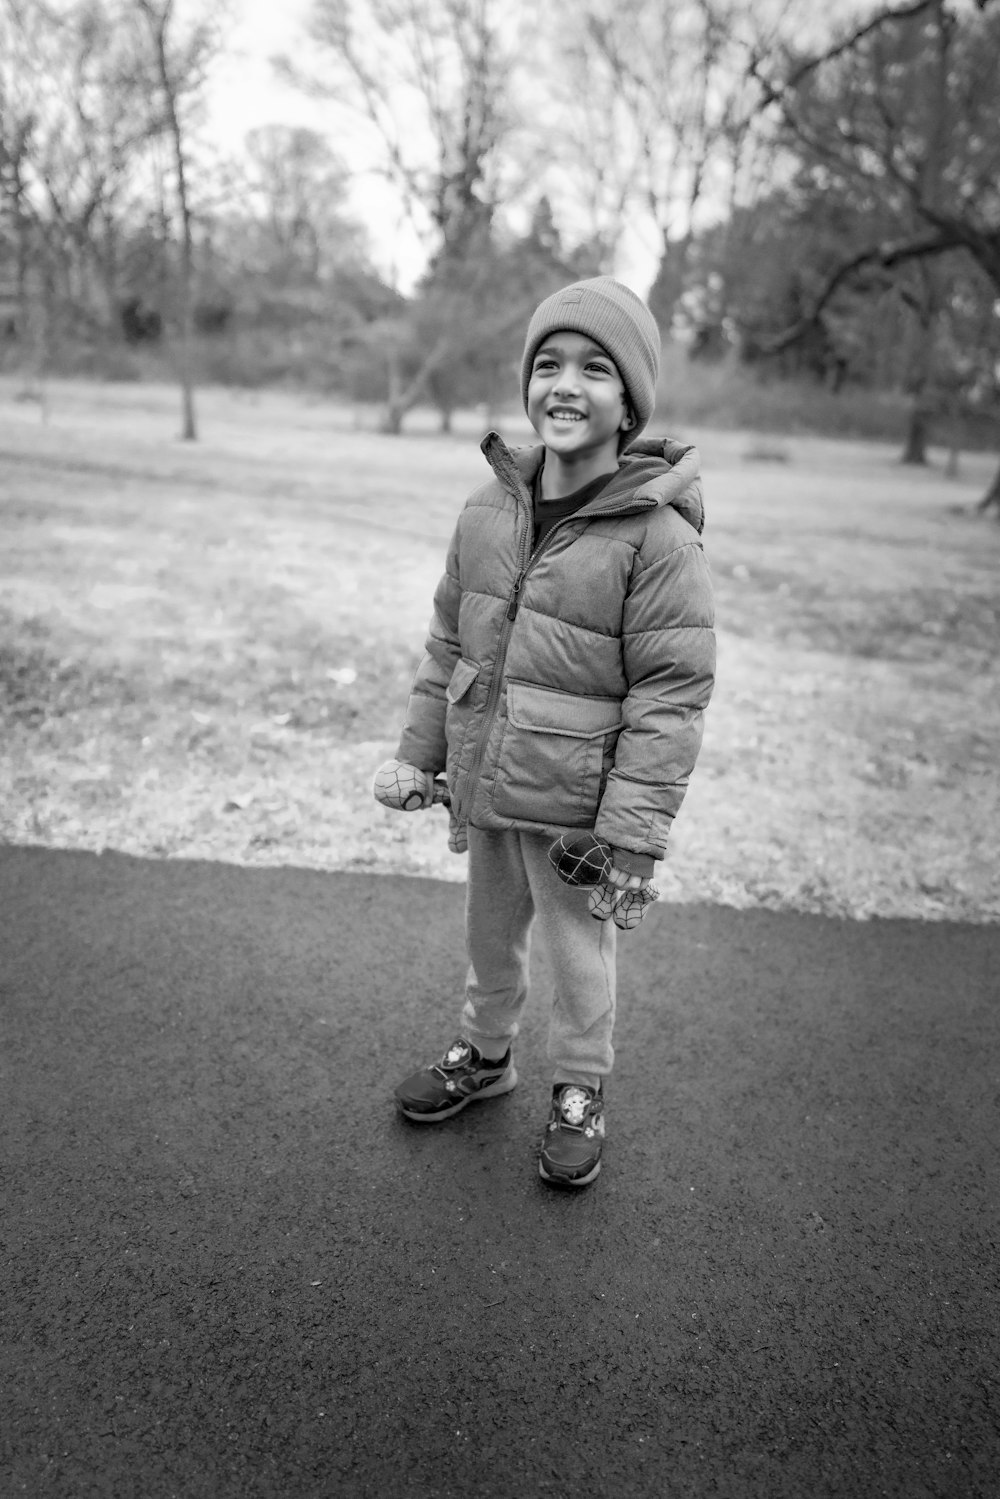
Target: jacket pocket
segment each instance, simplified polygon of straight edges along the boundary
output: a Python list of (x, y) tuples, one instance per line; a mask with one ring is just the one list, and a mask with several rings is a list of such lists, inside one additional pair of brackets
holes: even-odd
[(456, 704), (464, 697), (478, 677), (479, 671), (479, 665), (466, 658), (460, 657), (454, 669), (446, 691), (446, 697), (449, 703)]
[(499, 816), (558, 826), (593, 826), (599, 804), (602, 781), (613, 759), (614, 746), (622, 725), (621, 702), (616, 699), (579, 696), (512, 681), (507, 688), (507, 716), (499, 749), (493, 796), (494, 808)]

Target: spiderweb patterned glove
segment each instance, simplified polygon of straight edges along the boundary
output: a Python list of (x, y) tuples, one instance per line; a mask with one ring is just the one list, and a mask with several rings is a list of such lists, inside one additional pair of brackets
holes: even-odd
[[(395, 810), (412, 811), (438, 804), (450, 807), (450, 798), (446, 783), (443, 779), (435, 779), (431, 774), (405, 762), (390, 760), (383, 763), (375, 773), (372, 789), (375, 799), (385, 807)], [(433, 790), (432, 800), (428, 801), (428, 793)]]
[(632, 930), (641, 923), (649, 906), (660, 897), (658, 889), (651, 883), (638, 890), (622, 890), (608, 882), (614, 866), (611, 846), (590, 831), (578, 834), (562, 834), (549, 848), (548, 857), (560, 878), (571, 886), (589, 887), (588, 905), (591, 916), (600, 921), (613, 920), (620, 929)]

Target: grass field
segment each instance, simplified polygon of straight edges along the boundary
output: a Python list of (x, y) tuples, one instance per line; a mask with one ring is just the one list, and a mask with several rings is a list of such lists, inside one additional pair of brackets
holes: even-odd
[[(0, 381), (0, 714), (0, 836), (17, 843), (464, 878), (465, 861), (448, 853), (442, 815), (389, 815), (370, 800), (371, 771), (392, 750), (450, 529), (467, 488), (486, 473), (471, 417), (447, 440), (413, 422), (410, 436), (386, 440), (371, 430), (371, 416), (295, 395), (204, 392), (200, 443), (179, 444), (176, 395), (162, 387), (55, 384), (47, 420)], [(1000, 527), (972, 513), (996, 460), (988, 454), (965, 459), (960, 478), (900, 468), (888, 446), (698, 430), (706, 485), (706, 547), (717, 579), (721, 669), (701, 759), (660, 877), (665, 897), (865, 915), (1000, 920), (1000, 777)], [(528, 429), (512, 421), (507, 436), (525, 441)]]

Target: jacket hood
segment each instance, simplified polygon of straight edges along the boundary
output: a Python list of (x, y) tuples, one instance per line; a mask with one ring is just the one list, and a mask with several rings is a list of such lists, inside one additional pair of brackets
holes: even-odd
[[(622, 455), (618, 472), (595, 501), (586, 507), (588, 514), (599, 515), (603, 509), (617, 510), (627, 497), (647, 507), (653, 502), (658, 506), (672, 506), (700, 535), (704, 525), (700, 472), (700, 457), (696, 447), (670, 438), (660, 439), (641, 439), (633, 443)], [(491, 431), (482, 440), (481, 449), (497, 477), (506, 488), (525, 495), (543, 462), (545, 450), (543, 445), (511, 450), (497, 432)]]

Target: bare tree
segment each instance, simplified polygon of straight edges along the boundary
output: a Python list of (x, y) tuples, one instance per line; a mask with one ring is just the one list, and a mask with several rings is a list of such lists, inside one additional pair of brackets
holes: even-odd
[(148, 136), (147, 90), (112, 7), (101, 0), (55, 6), (39, 0), (0, 0), (0, 193), (11, 240), (19, 323), (43, 327), (54, 338), (60, 322), (109, 328), (114, 323), (118, 236), (136, 157)]
[(684, 285), (692, 238), (703, 203), (715, 214), (735, 204), (761, 142), (760, 131), (754, 137), (756, 95), (748, 76), (748, 59), (760, 46), (770, 46), (799, 4), (796, 0), (642, 0), (588, 0), (584, 7), (561, 5), (554, 12), (551, 56), (564, 59), (571, 179), (610, 259), (628, 219), (638, 214), (653, 227), (660, 265), (649, 299), (662, 325), (669, 327)]
[(314, 282), (322, 276), (329, 262), (361, 254), (361, 231), (346, 218), (347, 171), (325, 137), (311, 129), (273, 124), (253, 129), (246, 138), (247, 169), (243, 178), (244, 207), (251, 211), (243, 214), (244, 230), (248, 219), (256, 228), (255, 243), (246, 249), (256, 252), (258, 266), (280, 279)]
[(499, 148), (513, 126), (507, 106), (509, 77), (514, 60), (510, 46), (505, 45), (500, 0), (315, 0), (309, 28), (313, 41), (333, 64), (333, 78), (295, 72), (294, 77), (315, 93), (360, 112), (372, 126), (380, 148), (378, 169), (401, 193), (415, 224), (427, 235), (430, 251), (460, 254), (465, 241), (493, 211), (499, 196), (502, 167)]
[[(795, 149), (813, 162), (835, 192), (855, 185), (876, 193), (895, 224), (893, 233), (852, 251), (827, 277), (804, 318), (773, 342), (774, 349), (805, 333), (848, 279), (874, 264), (887, 268), (959, 251), (973, 260), (1000, 294), (1000, 112), (997, 108), (997, 79), (1000, 74), (1000, 9), (995, 0), (976, 0), (975, 8), (945, 0), (911, 0), (908, 4), (882, 6), (816, 54), (751, 62), (763, 109), (775, 108)], [(1000, 470), (981, 502), (981, 509), (1000, 508)]]
[(177, 284), (178, 359), (182, 406), (182, 440), (196, 440), (197, 432), (194, 392), (194, 215), (191, 190), (189, 114), (202, 95), (209, 67), (220, 50), (219, 11), (213, 7), (185, 26), (178, 16), (175, 0), (130, 0), (142, 22), (146, 39), (148, 68), (155, 102), (152, 120), (154, 132), (166, 135), (172, 158), (179, 230), (179, 258)]
[(597, 269), (610, 272), (634, 214), (636, 199), (641, 195), (642, 143), (617, 79), (615, 59), (609, 59), (601, 43), (606, 7), (591, 0), (584, 7), (558, 3), (547, 15), (540, 15), (541, 44), (529, 62), (532, 86), (546, 101), (549, 128), (541, 133), (546, 150), (538, 150), (539, 177), (546, 187), (546, 200), (555, 205), (556, 217), (576, 229), (576, 238), (584, 244)]
[(428, 249), (429, 267), (421, 288), (419, 317), (391, 319), (372, 333), (385, 355), (389, 388), (385, 430), (399, 431), (405, 413), (425, 395), (435, 374), (446, 363), (522, 315), (522, 309), (493, 306), (492, 277), (496, 206), (510, 196), (511, 157), (504, 151), (515, 128), (509, 94), (516, 58), (510, 6), (498, 0), (315, 0), (309, 32), (328, 70), (307, 74), (283, 65), (299, 84), (341, 109), (346, 104), (365, 118), (377, 147), (377, 169), (392, 183)]
[(22, 334), (25, 326), (32, 207), (29, 196), (30, 144), (35, 124), (30, 71), (25, 58), (29, 51), (19, 10), (5, 0), (0, 3), (0, 272), (3, 326), (12, 335)]

